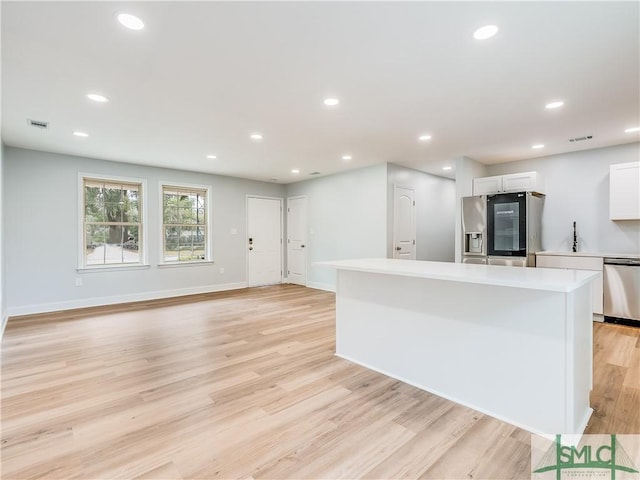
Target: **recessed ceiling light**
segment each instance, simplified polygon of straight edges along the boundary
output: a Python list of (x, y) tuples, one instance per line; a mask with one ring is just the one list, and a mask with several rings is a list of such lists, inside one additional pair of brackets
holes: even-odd
[(487, 39), (492, 37), (498, 32), (498, 27), (494, 25), (486, 25), (474, 31), (473, 37), (476, 39), (481, 40)]
[(293, 174), (298, 174), (301, 172), (297, 169), (292, 169), (291, 172)]
[(447, 171), (452, 169), (452, 167), (450, 166), (446, 166), (441, 168), (443, 169), (441, 170)]
[(121, 13), (116, 17), (120, 23), (127, 28), (134, 30), (140, 30), (144, 28), (144, 22), (139, 18), (133, 15), (125, 13)]
[(89, 135), (87, 133), (79, 131), (75, 131), (74, 130), (73, 135), (80, 137), (88, 137)]
[(109, 101), (110, 100), (106, 97), (102, 95), (93, 93), (90, 93), (86, 95), (90, 100), (101, 103), (105, 103)]
[(553, 109), (558, 108), (564, 105), (564, 102), (562, 101), (555, 101), (545, 105), (545, 108), (549, 109)]
[(339, 100), (336, 98), (326, 98), (323, 103), (327, 106), (335, 106), (339, 104)]
[(425, 135), (420, 135), (418, 138), (419, 141), (427, 141), (431, 139), (432, 138), (431, 135), (423, 134)]
[(250, 135), (250, 138), (255, 141), (259, 141), (263, 139), (263, 138), (262, 134), (258, 133), (254, 133)]
[(544, 148), (544, 144), (535, 144), (530, 148), (535, 149), (539, 149)]
[(352, 156), (350, 155), (344, 155), (340, 158), (343, 158), (341, 159), (347, 161), (352, 159)]
[(211, 159), (215, 159), (217, 158), (216, 155), (212, 155), (210, 154), (206, 156), (206, 158)]
[(640, 127), (631, 127), (633, 128), (629, 128), (624, 131), (626, 133), (631, 133), (638, 132), (640, 131)]

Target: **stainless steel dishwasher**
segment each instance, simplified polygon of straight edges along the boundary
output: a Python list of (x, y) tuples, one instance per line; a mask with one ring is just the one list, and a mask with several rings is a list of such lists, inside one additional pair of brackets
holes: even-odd
[(628, 324), (640, 327), (640, 258), (604, 258), (604, 293), (604, 313), (605, 321)]

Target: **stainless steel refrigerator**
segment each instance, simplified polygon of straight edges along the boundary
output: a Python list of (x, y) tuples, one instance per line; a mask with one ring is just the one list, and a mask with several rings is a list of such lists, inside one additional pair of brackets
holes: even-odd
[(512, 266), (535, 266), (535, 252), (541, 250), (541, 223), (543, 196), (529, 192), (518, 192), (514, 193), (503, 193), (484, 196), (466, 197), (462, 199), (462, 263), (471, 263)]
[(487, 249), (486, 245), (487, 231), (487, 218), (486, 214), (487, 202), (487, 195), (482, 196), (462, 197), (462, 262), (474, 264), (487, 264)]

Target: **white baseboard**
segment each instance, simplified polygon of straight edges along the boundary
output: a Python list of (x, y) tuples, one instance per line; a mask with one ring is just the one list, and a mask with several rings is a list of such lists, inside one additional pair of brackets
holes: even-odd
[(319, 282), (307, 282), (307, 287), (310, 288), (318, 289), (332, 292), (336, 293), (336, 286), (332, 284), (323, 283)]
[(169, 298), (189, 295), (241, 289), (248, 287), (246, 282), (213, 285), (158, 291), (129, 294), (105, 297), (98, 297), (43, 304), (28, 305), (8, 308), (6, 317), (44, 313), (66, 310), (116, 304)]

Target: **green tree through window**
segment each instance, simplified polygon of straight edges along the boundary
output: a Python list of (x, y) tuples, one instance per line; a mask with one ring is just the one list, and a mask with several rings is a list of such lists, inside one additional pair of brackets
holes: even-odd
[(209, 258), (208, 245), (208, 222), (207, 199), (207, 189), (191, 188), (163, 185), (163, 259), (164, 263), (204, 261)]
[(84, 266), (105, 265), (132, 264), (141, 263), (141, 234), (142, 230), (141, 205), (142, 184), (138, 183), (130, 183), (96, 179), (83, 178), (84, 206), (83, 236), (84, 240)]

